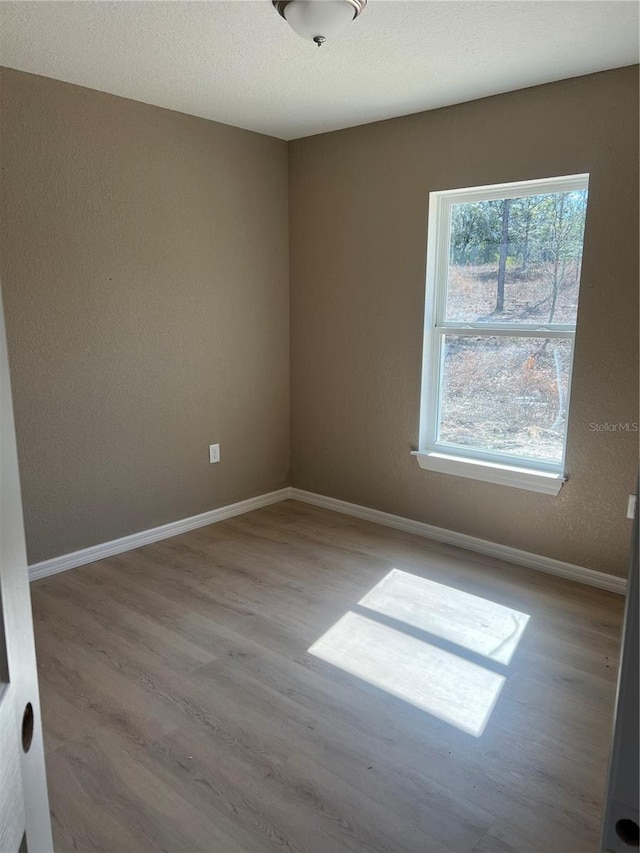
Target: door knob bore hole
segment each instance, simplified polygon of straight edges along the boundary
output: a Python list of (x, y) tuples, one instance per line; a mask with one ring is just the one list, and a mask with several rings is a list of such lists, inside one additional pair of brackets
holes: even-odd
[(28, 752), (32, 742), (34, 730), (34, 721), (33, 708), (31, 703), (27, 703), (23, 714), (21, 735), (23, 751)]
[(618, 837), (622, 842), (631, 847), (640, 847), (640, 832), (638, 824), (634, 821), (630, 819), (619, 819), (615, 825), (615, 830)]

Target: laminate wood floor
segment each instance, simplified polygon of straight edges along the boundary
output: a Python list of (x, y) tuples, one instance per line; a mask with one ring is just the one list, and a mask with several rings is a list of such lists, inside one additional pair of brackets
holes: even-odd
[[(623, 598), (297, 502), (289, 501), (33, 583), (32, 591), (54, 839), (57, 851), (270, 853), (596, 853), (612, 718)], [(491, 630), (491, 606), (485, 604), (474, 626), (455, 603), (446, 622), (447, 594), (442, 588), (440, 617), (407, 625), (410, 600), (386, 616), (357, 604), (395, 567), (419, 590), (422, 577), (530, 616), (507, 665), (504, 648), (496, 660), (473, 644), (478, 631)], [(483, 734), (478, 738), (410, 703), (412, 682), (400, 668), (412, 665), (411, 655), (386, 660), (385, 638), (399, 637), (419, 650), (434, 650), (449, 663), (424, 664), (414, 681), (428, 703), (430, 685), (444, 704), (451, 689), (451, 719), (456, 722), (461, 698), (473, 705), (477, 694), (467, 689), (466, 667), (503, 676), (503, 685)], [(366, 638), (360, 647), (377, 665), (365, 671), (371, 683), (307, 651), (350, 611), (353, 624), (372, 619), (383, 644), (374, 648)], [(463, 668), (457, 681), (442, 671), (459, 660)], [(399, 680), (402, 698), (385, 690), (386, 679)], [(393, 586), (385, 586), (385, 607), (393, 606)], [(356, 651), (348, 666), (359, 671)]]

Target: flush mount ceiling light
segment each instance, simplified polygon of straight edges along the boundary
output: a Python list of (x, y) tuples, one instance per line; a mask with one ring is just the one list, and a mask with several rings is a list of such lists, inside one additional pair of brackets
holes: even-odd
[(294, 31), (303, 38), (312, 41), (319, 47), (328, 39), (333, 38), (347, 28), (348, 24), (360, 14), (366, 5), (367, 0), (272, 0), (273, 4), (278, 12), (289, 24)]

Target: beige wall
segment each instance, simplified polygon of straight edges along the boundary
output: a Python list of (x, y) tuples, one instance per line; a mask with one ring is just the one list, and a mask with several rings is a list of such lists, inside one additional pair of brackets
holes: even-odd
[[(34, 562), (197, 513), (279, 487), (287, 481), (289, 460), (289, 346), (287, 196), (287, 144), (267, 137), (36, 76), (4, 70), (0, 79), (2, 194), (0, 253), (29, 559)], [(221, 442), (222, 462), (208, 465), (208, 444)]]
[[(625, 574), (630, 526), (623, 515), (637, 469), (637, 433), (591, 433), (589, 423), (638, 421), (637, 68), (586, 77), (294, 142), (289, 145), (292, 399), (292, 481), (295, 485), (614, 574)], [(0, 75), (2, 195), (0, 261), (11, 362), (29, 555), (32, 563), (280, 487), (289, 480), (289, 339), (287, 145), (274, 139), (32, 75), (5, 70)], [(427, 205), (429, 191), (584, 171), (591, 177), (568, 450), (569, 480), (557, 498), (421, 471), (408, 452), (417, 444)], [(208, 444), (222, 444), (222, 463), (208, 465)]]
[[(296, 141), (290, 144), (290, 234), (292, 333), (292, 479), (297, 486), (617, 575), (626, 574), (631, 523), (625, 519), (627, 495), (634, 490), (638, 461), (637, 433), (590, 432), (591, 422), (638, 422), (638, 68), (627, 68), (539, 87), (430, 112)], [(557, 498), (420, 470), (408, 452), (417, 446), (428, 195), (430, 191), (582, 172), (591, 174), (568, 441), (568, 481)]]

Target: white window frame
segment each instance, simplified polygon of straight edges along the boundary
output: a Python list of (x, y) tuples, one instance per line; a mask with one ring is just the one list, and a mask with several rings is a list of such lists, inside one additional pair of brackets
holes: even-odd
[[(445, 320), (445, 306), (450, 248), (451, 207), (455, 204), (557, 193), (588, 190), (589, 174), (568, 176), (434, 192), (429, 195), (426, 289), (419, 450), (413, 452), (421, 468), (549, 494), (558, 494), (565, 479), (565, 459), (576, 324), (457, 323)], [(445, 335), (470, 333), (475, 336), (542, 337), (569, 340), (571, 347), (571, 363), (563, 445), (563, 458), (558, 464), (450, 444), (437, 440), (442, 390), (441, 382)]]

